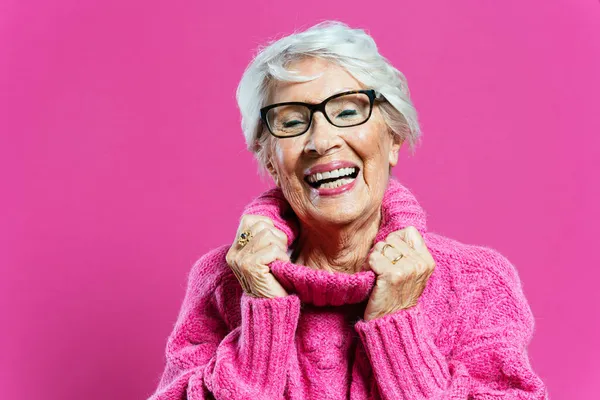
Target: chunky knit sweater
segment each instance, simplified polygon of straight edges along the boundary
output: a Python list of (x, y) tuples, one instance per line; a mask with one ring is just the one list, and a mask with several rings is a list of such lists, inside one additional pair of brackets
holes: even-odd
[[(469, 245), (427, 231), (425, 213), (408, 189), (391, 179), (382, 202), (382, 220), (375, 242), (383, 240), (390, 232), (412, 225), (419, 230), (436, 262), (436, 267), (416, 306), (368, 321), (361, 319), (376, 277), (365, 265), (364, 271), (355, 274), (333, 273), (277, 260), (270, 265), (272, 273), (289, 293), (286, 297), (269, 299), (251, 297), (244, 294), (224, 259), (229, 246), (222, 246), (201, 257), (192, 268), (185, 297), (177, 320), (166, 345), (166, 367), (151, 400), (256, 399), (547, 399), (546, 389), (540, 379), (532, 370), (525, 350), (533, 334), (534, 320), (515, 269), (506, 258), (491, 248)], [(245, 213), (268, 216), (287, 235), (290, 247), (298, 234), (297, 220), (279, 189), (273, 189), (260, 196), (246, 208)]]

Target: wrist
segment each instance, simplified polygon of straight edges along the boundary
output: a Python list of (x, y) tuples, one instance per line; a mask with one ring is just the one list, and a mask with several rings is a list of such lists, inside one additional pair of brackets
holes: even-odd
[(244, 295), (245, 294), (250, 297), (254, 298), (263, 299), (278, 298), (287, 297), (289, 294), (282, 288), (281, 290), (277, 290), (269, 292), (256, 292), (256, 293), (248, 291), (244, 291)]
[(392, 308), (384, 311), (378, 312), (372, 313), (374, 312), (365, 313), (364, 318), (363, 316), (364, 321), (370, 321), (376, 319), (382, 318), (389, 315), (394, 314), (403, 310), (408, 310), (416, 306), (417, 304), (416, 302), (407, 305), (403, 305)]

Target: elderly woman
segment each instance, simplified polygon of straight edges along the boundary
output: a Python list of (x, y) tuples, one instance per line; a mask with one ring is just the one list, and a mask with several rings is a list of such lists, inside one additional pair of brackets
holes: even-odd
[(365, 32), (331, 21), (275, 41), (258, 54), (244, 74), (237, 93), (247, 145), (278, 186), (260, 196), (246, 208), (233, 244), (218, 248), (201, 257), (191, 271), (186, 295), (166, 350), (167, 364), (153, 399), (494, 399), (546, 399), (546, 388), (530, 367), (526, 347), (532, 336), (534, 320), (514, 267), (506, 258), (491, 248), (464, 244), (426, 230), (426, 215), (411, 192), (390, 176), (403, 142), (414, 146), (420, 136), (417, 119), (404, 76), (379, 54), (375, 43)]

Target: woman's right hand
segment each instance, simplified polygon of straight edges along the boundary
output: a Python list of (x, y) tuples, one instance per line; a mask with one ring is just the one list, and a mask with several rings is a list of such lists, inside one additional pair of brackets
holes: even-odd
[[(276, 297), (283, 297), (288, 294), (270, 271), (268, 264), (275, 260), (290, 261), (287, 251), (287, 237), (285, 233), (275, 228), (271, 219), (262, 216), (244, 215), (241, 220), (235, 239), (226, 256), (226, 260), (243, 289), (246, 293), (255, 297), (271, 298)], [(251, 239), (243, 246), (238, 243), (241, 233), (251, 231)]]

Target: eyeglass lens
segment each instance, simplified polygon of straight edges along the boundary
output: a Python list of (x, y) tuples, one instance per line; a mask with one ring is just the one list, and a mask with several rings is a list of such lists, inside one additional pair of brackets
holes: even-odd
[[(368, 95), (364, 93), (352, 93), (334, 98), (327, 102), (325, 106), (325, 111), (330, 122), (334, 125), (340, 127), (346, 127), (360, 124), (364, 122), (369, 118), (370, 110), (370, 99)], [(266, 115), (268, 124), (273, 133), (279, 136), (291, 136), (303, 133), (307, 131), (310, 125), (311, 112), (308, 107), (301, 105), (282, 105), (269, 110)]]

